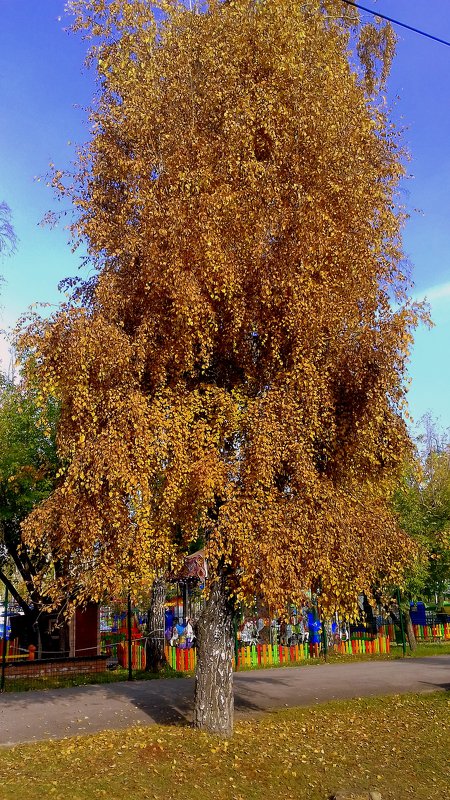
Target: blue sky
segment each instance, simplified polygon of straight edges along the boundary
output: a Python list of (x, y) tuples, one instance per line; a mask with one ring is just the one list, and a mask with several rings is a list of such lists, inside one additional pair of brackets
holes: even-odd
[[(57, 283), (63, 278), (77, 273), (81, 253), (71, 253), (68, 234), (63, 222), (55, 230), (38, 225), (45, 212), (56, 205), (45, 179), (50, 160), (64, 169), (74, 155), (74, 143), (86, 140), (88, 133), (84, 108), (89, 105), (93, 87), (92, 76), (83, 69), (84, 45), (80, 39), (64, 32), (64, 0), (0, 0), (0, 151), (2, 155), (0, 175), (0, 199), (9, 203), (19, 241), (16, 254), (0, 263), (0, 269), (6, 280), (0, 295), (1, 310), (0, 326), (7, 329), (30, 304), (38, 302), (58, 303)], [(450, 374), (445, 355), (450, 347), (450, 102), (447, 77), (450, 73), (450, 48), (425, 39), (405, 30), (397, 29), (399, 39), (396, 57), (389, 82), (389, 100), (394, 103), (393, 117), (405, 129), (404, 140), (411, 154), (410, 171), (413, 177), (402, 185), (403, 200), (411, 215), (405, 231), (405, 249), (411, 263), (416, 296), (429, 298), (435, 328), (418, 330), (409, 370), (411, 380), (410, 407), (415, 420), (429, 410), (446, 427), (450, 427)], [(450, 2), (445, 0), (364, 0), (364, 4), (450, 41)], [(7, 349), (4, 341), (0, 345), (0, 355), (6, 367)]]

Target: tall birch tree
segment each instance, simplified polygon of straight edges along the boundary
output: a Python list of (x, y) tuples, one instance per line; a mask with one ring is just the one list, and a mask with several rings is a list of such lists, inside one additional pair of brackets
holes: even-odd
[(404, 369), (417, 312), (408, 302), (397, 191), (404, 169), (398, 135), (391, 125), (381, 89), (394, 48), (391, 29), (360, 25), (354, 11), (338, 1), (242, 0), (185, 5), (175, 0), (72, 0), (76, 28), (91, 40), (90, 59), (98, 73), (98, 94), (91, 116), (91, 139), (79, 152), (75, 176), (54, 175), (54, 184), (75, 206), (74, 238), (86, 244), (96, 272), (75, 289), (72, 301), (50, 319), (34, 321), (21, 342), (33, 354), (28, 377), (60, 402), (59, 449), (67, 468), (59, 487), (29, 518), (23, 532), (30, 544), (44, 541), (88, 599), (153, 578), (176, 564), (193, 541), (203, 540), (208, 560), (207, 602), (199, 626), (195, 725), (226, 735), (232, 730), (232, 615), (235, 602), (259, 594), (274, 610), (320, 586), (322, 610), (353, 609), (358, 595), (380, 582), (398, 581), (411, 545), (398, 528), (387, 501), (409, 440), (403, 423)]

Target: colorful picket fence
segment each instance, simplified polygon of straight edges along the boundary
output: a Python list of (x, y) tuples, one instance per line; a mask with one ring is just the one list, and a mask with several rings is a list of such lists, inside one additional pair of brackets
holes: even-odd
[(444, 640), (450, 640), (450, 623), (439, 623), (432, 625), (413, 625), (413, 629), (417, 640), (437, 640), (435, 639)]
[(238, 650), (238, 667), (254, 668), (260, 666), (267, 666), (291, 663), (299, 663), (311, 657), (318, 657), (319, 653), (319, 648), (318, 644), (310, 645), (306, 643), (289, 646), (264, 644), (241, 647)]
[(391, 623), (389, 624), (385, 623), (378, 628), (378, 634), (390, 638), (391, 642), (395, 642), (396, 638), (395, 625)]
[(166, 645), (165, 650), (165, 655), (167, 662), (172, 669), (179, 672), (190, 672), (195, 670), (196, 664), (196, 648), (182, 648)]
[[(442, 640), (446, 641), (450, 640), (450, 622), (445, 623), (425, 624), (413, 624), (414, 633), (418, 641)], [(396, 640), (396, 626), (398, 633), (399, 627), (392, 624), (381, 626), (380, 630), (383, 634), (389, 636), (392, 642)]]
[[(28, 654), (25, 652), (21, 652), (19, 648), (19, 643), (17, 639), (16, 640), (6, 641), (6, 661), (10, 661), (18, 659), (23, 659), (28, 658)], [(3, 641), (4, 640), (0, 639), (0, 659), (4, 658), (3, 657)]]
[[(137, 643), (133, 642), (131, 646), (131, 665), (133, 670), (144, 670), (146, 665), (146, 656), (145, 647)], [(128, 669), (128, 642), (119, 642), (117, 645), (117, 658), (121, 667)]]
[(372, 637), (356, 636), (349, 641), (343, 642), (334, 646), (335, 652), (352, 655), (365, 654), (372, 655), (390, 653), (390, 636), (380, 635), (382, 636)]
[[(239, 647), (237, 667), (250, 669), (262, 666), (274, 666), (282, 664), (298, 664), (306, 660), (318, 658), (320, 654), (318, 643), (311, 644), (305, 643), (289, 646), (265, 644)], [(364, 654), (370, 655), (390, 652), (390, 638), (385, 636), (379, 636), (371, 639), (357, 638), (330, 646), (330, 652), (353, 655)], [(186, 649), (166, 646), (165, 653), (168, 664), (175, 670), (179, 672), (193, 672), (196, 666), (196, 648)], [(233, 665), (236, 669), (234, 658)]]
[[(290, 646), (265, 644), (238, 647), (238, 656), (237, 667), (246, 669), (283, 664), (297, 664), (309, 659), (318, 658), (320, 654), (319, 643), (305, 643)], [(392, 641), (396, 642), (396, 632), (393, 624), (382, 626), (377, 636), (364, 631), (352, 633), (350, 640), (329, 644), (329, 651), (345, 655), (373, 655), (390, 653)], [(196, 648), (182, 648), (166, 645), (165, 654), (167, 662), (175, 672), (193, 672), (196, 667)], [(450, 623), (426, 626), (413, 625), (416, 636), (419, 640), (450, 640)], [(132, 669), (145, 670), (145, 648), (133, 641), (132, 650)], [(108, 647), (117, 647), (117, 656), (121, 667), (128, 668), (128, 647), (122, 642)], [(12, 651), (10, 657), (15, 657)]]

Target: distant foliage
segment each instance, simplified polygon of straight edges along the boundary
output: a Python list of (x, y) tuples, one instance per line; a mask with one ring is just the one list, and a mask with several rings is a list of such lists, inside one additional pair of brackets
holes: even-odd
[(408, 575), (407, 586), (414, 599), (425, 597), (432, 600), (436, 595), (441, 600), (450, 586), (450, 439), (448, 431), (443, 431), (427, 416), (423, 421), (423, 431), (418, 438), (419, 457), (407, 467), (402, 484), (395, 495), (395, 504), (402, 526), (420, 545), (420, 558)]
[(48, 543), (45, 536), (45, 531), (41, 531), (41, 539), (34, 552), (23, 547), (21, 536), (21, 523), (36, 506), (51, 494), (56, 485), (59, 466), (55, 439), (58, 414), (58, 407), (52, 398), (44, 403), (42, 398), (37, 402), (36, 394), (0, 376), (0, 578), (14, 570), (21, 577), (21, 586), (16, 586), (25, 604), (24, 609), (33, 600), (36, 608), (41, 597), (36, 592), (35, 576), (41, 571), (48, 579)]

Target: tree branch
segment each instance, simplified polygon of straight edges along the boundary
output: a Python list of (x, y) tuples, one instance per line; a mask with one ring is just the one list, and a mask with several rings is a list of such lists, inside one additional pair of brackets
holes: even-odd
[(8, 590), (11, 595), (18, 604), (26, 614), (30, 614), (31, 610), (29, 606), (23, 599), (14, 586), (11, 581), (0, 568), (0, 579)]

